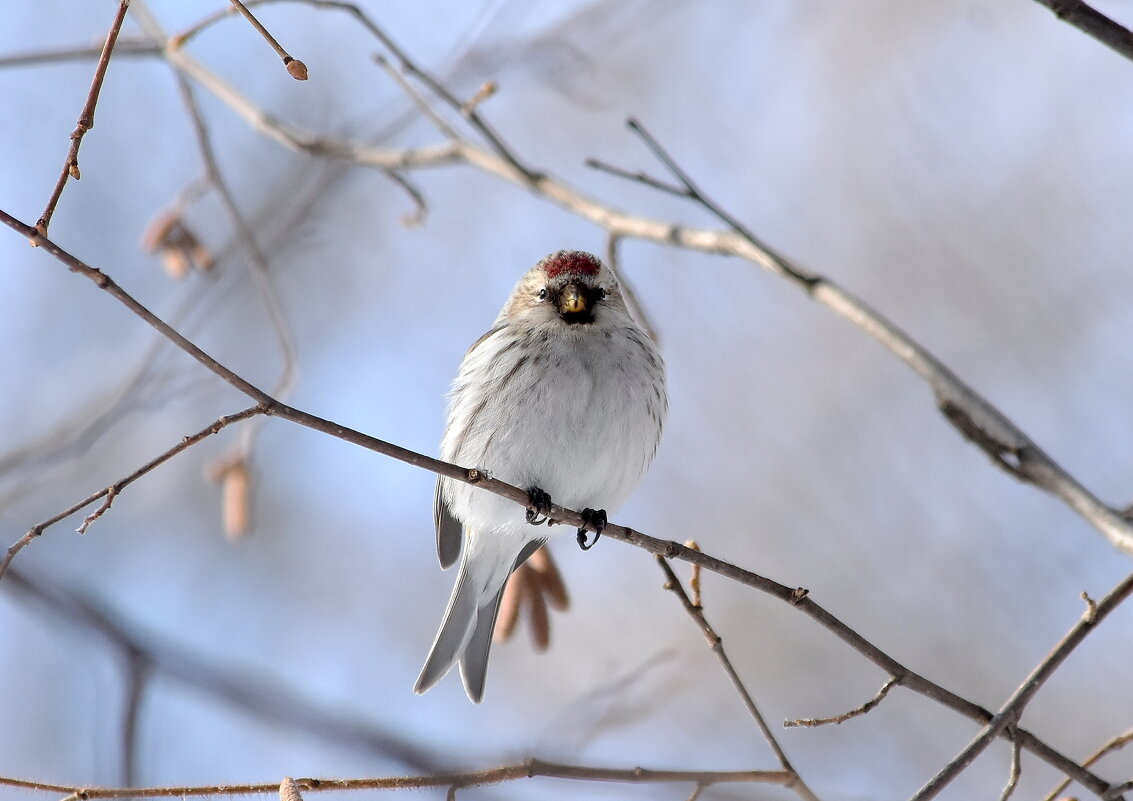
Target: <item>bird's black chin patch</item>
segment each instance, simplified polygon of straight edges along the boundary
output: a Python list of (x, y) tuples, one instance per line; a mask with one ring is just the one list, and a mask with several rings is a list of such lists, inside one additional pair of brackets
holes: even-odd
[(575, 312), (560, 312), (560, 318), (566, 323), (571, 325), (582, 324), (588, 324), (594, 322), (594, 315), (588, 308), (587, 310)]

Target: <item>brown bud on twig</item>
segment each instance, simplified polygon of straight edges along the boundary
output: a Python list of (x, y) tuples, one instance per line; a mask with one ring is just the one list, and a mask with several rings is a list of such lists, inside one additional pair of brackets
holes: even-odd
[(308, 71), (304, 62), (290, 57), (289, 60), (285, 59), (285, 65), (288, 72), (294, 79), (304, 81), (308, 79)]
[(498, 89), (498, 85), (493, 80), (482, 84), (473, 97), (468, 100), (461, 108), (461, 113), (465, 115), (471, 114), (480, 103), (494, 95)]

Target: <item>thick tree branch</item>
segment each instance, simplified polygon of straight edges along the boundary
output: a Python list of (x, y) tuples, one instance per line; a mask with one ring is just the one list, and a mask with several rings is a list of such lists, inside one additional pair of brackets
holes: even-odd
[(1127, 59), (1133, 60), (1133, 32), (1093, 8), (1081, 0), (1035, 0), (1039, 3), (1049, 9), (1060, 19), (1099, 41)]

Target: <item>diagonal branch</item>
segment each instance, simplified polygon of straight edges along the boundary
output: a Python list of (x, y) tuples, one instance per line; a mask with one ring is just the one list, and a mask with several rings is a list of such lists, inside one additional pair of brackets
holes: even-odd
[(685, 610), (704, 633), (709, 645), (760, 731), (783, 770), (794, 774), (796, 780), (791, 786), (801, 798), (811, 801), (819, 801), (791, 764), (786, 754), (776, 739), (724, 649), (722, 639), (708, 621), (701, 606), (693, 603), (668, 561), (663, 556), (656, 556), (657, 561), (666, 576), (665, 588), (671, 591), (675, 594)]
[[(34, 229), (0, 209), (0, 221), (31, 240), (71, 270), (89, 279), (223, 380), (253, 399), (266, 415), (272, 415), (464, 483), (468, 483), (525, 506), (530, 502), (528, 492), (476, 470), (460, 467), (362, 433), (278, 401), (220, 363), (144, 307), (103, 272), (83, 262)], [(898, 683), (985, 725), (992, 720), (992, 713), (910, 670), (809, 598), (806, 589), (792, 588), (678, 543), (656, 538), (613, 523), (603, 528), (603, 535), (643, 548), (655, 555), (684, 560), (773, 596), (799, 609), (898, 680)], [(1111, 785), (1021, 728), (1011, 727), (1000, 731), (998, 735), (1017, 742), (1101, 797), (1112, 790)], [(573, 528), (594, 529), (593, 523), (576, 511), (552, 504), (548, 516)]]
[(41, 233), (46, 234), (52, 217), (68, 179), (72, 177), (78, 181), (80, 177), (78, 156), (82, 141), (86, 133), (94, 127), (94, 114), (107, 68), (131, 0), (121, 0), (100, 53), (88, 95), (74, 130), (70, 136), (71, 142), (61, 173), (46, 206), (35, 226)]
[(737, 220), (701, 192), (675, 160), (641, 124), (631, 119), (628, 125), (685, 188), (685, 196), (727, 224), (744, 244), (736, 253), (797, 284), (815, 300), (861, 328), (921, 376), (933, 390), (939, 410), (962, 435), (983, 449), (997, 466), (1019, 479), (1054, 494), (1106, 536), (1114, 547), (1133, 555), (1133, 527), (1125, 517), (1098, 499), (1061, 467), (1007, 417), (905, 332), (864, 301), (822, 275), (800, 268), (765, 245)]
[(1035, 0), (1052, 11), (1060, 19), (1099, 41), (1127, 59), (1133, 60), (1133, 32), (1108, 17), (1081, 0)]

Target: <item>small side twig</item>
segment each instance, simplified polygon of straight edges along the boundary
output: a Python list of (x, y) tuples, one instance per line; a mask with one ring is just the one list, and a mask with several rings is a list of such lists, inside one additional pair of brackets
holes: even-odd
[(86, 133), (94, 127), (94, 118), (95, 110), (110, 59), (115, 47), (121, 27), (130, 4), (130, 0), (121, 0), (103, 46), (96, 66), (88, 96), (78, 119), (76, 127), (70, 137), (71, 142), (63, 168), (48, 202), (35, 227), (41, 234), (46, 235), (53, 215), (64, 188), (69, 178), (80, 179), (78, 156), (82, 141)]
[(1010, 771), (1008, 781), (1001, 794), (999, 801), (1008, 801), (1015, 790), (1021, 777), (1021, 747), (1018, 741), (1014, 740), (1011, 747), (1012, 751)]
[(266, 413), (264, 407), (258, 404), (235, 414), (222, 417), (197, 433), (185, 438), (179, 443), (117, 482), (91, 495), (52, 517), (31, 527), (28, 532), (10, 547), (0, 563), (0, 580), (4, 576), (13, 558), (26, 546), (46, 529), (87, 506), (101, 499), (107, 498), (97, 511), (86, 518), (79, 529), (79, 533), (85, 533), (90, 524), (109, 509), (114, 497), (127, 486), (178, 454), (231, 424), (253, 416)]
[(304, 81), (308, 79), (308, 71), (305, 63), (292, 57), (279, 43), (274, 37), (241, 0), (230, 0), (232, 4), (241, 15), (245, 17), (252, 26), (265, 40), (280, 57), (288, 73), (297, 80)]
[(657, 332), (644, 308), (638, 300), (635, 289), (629, 279), (620, 271), (620, 260), (618, 254), (619, 237), (611, 231), (606, 238), (605, 260), (607, 265), (619, 279), (623, 297), (632, 315), (641, 325), (649, 337), (660, 345), (660, 341)]
[(762, 715), (723, 647), (722, 640), (708, 621), (701, 606), (693, 604), (680, 581), (666, 558), (658, 554), (656, 559), (666, 577), (665, 589), (672, 591), (677, 597), (684, 608), (701, 629), (707, 640), (709, 645), (760, 731), (783, 770), (793, 775), (796, 780), (790, 784), (800, 797), (812, 801), (818, 801), (816, 797), (795, 770)]
[(898, 677), (891, 677), (873, 697), (860, 706), (836, 716), (812, 719), (803, 718), (784, 721), (784, 727), (815, 727), (832, 724), (837, 725), (859, 716), (865, 715), (880, 704), (888, 694), (891, 689), (899, 683)]

